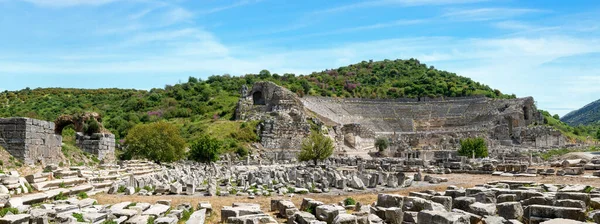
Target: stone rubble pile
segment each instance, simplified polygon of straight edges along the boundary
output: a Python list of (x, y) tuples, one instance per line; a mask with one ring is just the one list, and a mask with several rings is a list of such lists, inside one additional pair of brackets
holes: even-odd
[(150, 223), (159, 224), (173, 224), (177, 223), (181, 220), (188, 224), (201, 224), (205, 223), (206, 218), (212, 214), (212, 206), (206, 202), (202, 202), (195, 208), (191, 205), (186, 203), (175, 206), (171, 206), (170, 201), (166, 200), (157, 201), (156, 204), (128, 202), (123, 202), (112, 205), (98, 205), (96, 200), (88, 198), (84, 199), (69, 198), (65, 200), (56, 200), (51, 202), (32, 205), (20, 206), (16, 208), (18, 212), (15, 214), (10, 211), (0, 219), (0, 223), (4, 224), (49, 223), (65, 224), (70, 223), (92, 223), (96, 224), (105, 223), (146, 224)]

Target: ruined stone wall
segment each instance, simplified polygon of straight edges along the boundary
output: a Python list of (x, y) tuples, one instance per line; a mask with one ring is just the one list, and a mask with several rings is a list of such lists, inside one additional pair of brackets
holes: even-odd
[(57, 164), (65, 159), (61, 152), (62, 136), (55, 134), (55, 128), (54, 123), (35, 119), (16, 117), (14, 118), (0, 118), (0, 145), (4, 148), (14, 157), (24, 161), (24, 163), (29, 165), (38, 163), (45, 164)]
[(310, 133), (310, 125), (304, 112), (304, 107), (296, 95), (290, 91), (271, 82), (256, 82), (250, 91), (245, 86), (241, 91), (242, 96), (238, 102), (236, 109), (236, 120), (258, 120), (262, 121), (257, 128), (261, 141), (263, 147), (269, 149), (299, 149), (302, 139)]
[(115, 141), (115, 137), (113, 134), (101, 133), (95, 133), (90, 136), (85, 135), (79, 131), (76, 135), (76, 145), (84, 151), (97, 156), (101, 160), (111, 161), (115, 159), (115, 154), (114, 156), (116, 142)]

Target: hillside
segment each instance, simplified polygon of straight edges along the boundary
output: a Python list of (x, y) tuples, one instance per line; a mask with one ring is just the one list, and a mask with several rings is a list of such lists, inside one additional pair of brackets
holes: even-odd
[(595, 101), (581, 108), (571, 112), (562, 117), (561, 121), (573, 126), (580, 125), (585, 125), (600, 124), (600, 100)]
[(239, 96), (239, 90), (243, 84), (250, 86), (257, 81), (272, 81), (289, 89), (301, 96), (308, 95), (339, 97), (377, 98), (463, 96), (483, 95), (495, 98), (514, 98), (514, 95), (506, 95), (485, 85), (449, 72), (439, 70), (421, 63), (414, 59), (404, 60), (364, 61), (360, 63), (305, 75), (285, 74), (272, 74), (265, 69), (259, 73), (236, 77), (227, 75), (211, 76), (205, 81), (190, 77), (187, 83), (172, 85), (150, 90), (114, 89), (77, 89), (49, 88), (25, 89), (17, 91), (5, 91), (0, 94), (0, 117), (24, 116), (52, 121), (59, 115), (88, 111), (99, 112), (103, 117), (103, 124), (120, 139), (125, 137), (128, 130), (136, 124), (164, 120), (177, 124), (180, 128), (184, 137), (190, 141), (203, 134), (211, 135), (224, 140), (231, 140), (233, 148), (236, 144), (234, 131), (243, 128), (242, 122), (231, 121)]

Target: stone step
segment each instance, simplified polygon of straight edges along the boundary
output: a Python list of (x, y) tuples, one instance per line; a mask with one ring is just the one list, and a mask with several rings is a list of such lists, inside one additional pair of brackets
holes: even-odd
[(57, 179), (43, 182), (35, 183), (31, 184), (31, 185), (35, 190), (40, 191), (49, 190), (47, 189), (58, 187), (62, 184), (66, 186), (72, 186), (80, 184), (85, 182), (87, 180), (83, 178), (72, 178), (70, 179)]

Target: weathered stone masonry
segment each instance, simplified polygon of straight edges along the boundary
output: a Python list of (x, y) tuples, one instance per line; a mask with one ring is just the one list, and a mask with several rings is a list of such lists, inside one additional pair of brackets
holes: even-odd
[(11, 155), (20, 160), (23, 160), (25, 164), (29, 164), (42, 163), (42, 164), (57, 163), (63, 160), (63, 156), (61, 150), (62, 136), (54, 133), (55, 126), (54, 123), (35, 119), (18, 117), (14, 118), (0, 118), (0, 145), (8, 151)]
[(85, 135), (79, 131), (76, 136), (76, 145), (84, 151), (97, 156), (101, 160), (107, 160), (109, 161), (114, 159), (115, 143), (115, 137), (113, 134), (105, 133), (95, 133), (90, 136)]

